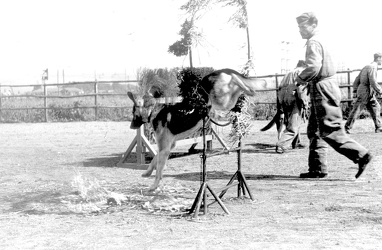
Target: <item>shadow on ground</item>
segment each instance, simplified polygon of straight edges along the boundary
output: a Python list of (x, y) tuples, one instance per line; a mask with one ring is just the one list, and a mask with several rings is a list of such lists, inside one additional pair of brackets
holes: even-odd
[[(118, 167), (117, 164), (122, 158), (122, 154), (112, 154), (112, 155), (93, 158), (87, 159), (83, 164), (84, 167)], [(273, 144), (256, 143), (252, 144), (247, 144), (244, 146), (249, 146), (253, 148), (246, 148), (242, 149), (242, 153), (255, 153), (276, 154), (275, 149), (274, 151), (275, 145)], [(187, 152), (172, 152), (169, 158), (170, 160), (176, 158), (186, 157), (191, 155), (202, 154), (203, 150), (201, 149), (194, 149)], [(125, 163), (129, 163), (133, 164), (137, 162), (137, 156), (135, 152), (131, 152), (124, 162)], [(212, 155), (227, 154), (229, 151), (224, 151), (220, 147), (219, 149), (215, 149), (207, 151), (207, 157), (212, 154)], [(153, 158), (150, 153), (146, 152), (145, 155), (145, 163), (149, 165)], [(135, 169), (133, 166), (129, 166), (127, 168)], [(229, 153), (234, 153), (233, 151)], [(121, 167), (127, 167), (123, 166)]]
[[(259, 175), (249, 174), (243, 173), (243, 174), (247, 180), (268, 180), (275, 181), (284, 180), (307, 181), (318, 181), (316, 180), (329, 182), (336, 181), (349, 181), (345, 179), (331, 179), (327, 178), (321, 179), (303, 179), (298, 176), (293, 175)], [(190, 173), (175, 174), (171, 175), (167, 174), (164, 174), (164, 177), (171, 177), (179, 180), (196, 181), (200, 181), (202, 177), (202, 172), (188, 172)], [(225, 171), (207, 171), (207, 179), (216, 180), (220, 179), (221, 180), (230, 180), (234, 173), (229, 173)]]

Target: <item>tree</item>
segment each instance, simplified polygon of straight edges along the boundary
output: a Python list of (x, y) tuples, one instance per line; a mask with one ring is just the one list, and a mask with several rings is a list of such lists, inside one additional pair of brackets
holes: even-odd
[(212, 2), (213, 3), (215, 1), (220, 1), (218, 0), (189, 0), (188, 2), (180, 7), (180, 9), (186, 11), (186, 16), (187, 14), (192, 21), (197, 20), (201, 18), (210, 8)]
[[(190, 40), (190, 45), (196, 45), (197, 40), (202, 38), (202, 33), (193, 32), (195, 33), (190, 32), (196, 29), (195, 21), (199, 19), (210, 10), (213, 3), (217, 3), (222, 4), (225, 6), (231, 6), (236, 8), (236, 12), (232, 15), (228, 21), (233, 23), (239, 27), (246, 30), (247, 38), (247, 52), (248, 60), (247, 65), (252, 64), (251, 57), (252, 59), (250, 41), (250, 35), (248, 25), (247, 0), (189, 0), (186, 4), (182, 5), (180, 9), (186, 11), (186, 15), (191, 21), (191, 26), (189, 30)], [(190, 55), (190, 61), (191, 59), (191, 53)]]
[(193, 67), (192, 62), (192, 51), (191, 47), (192, 43), (191, 33), (190, 30), (192, 29), (193, 25), (193, 21), (188, 21), (187, 18), (183, 24), (182, 23), (182, 28), (179, 33), (182, 37), (180, 40), (169, 46), (168, 52), (173, 54), (178, 57), (183, 56), (190, 55), (190, 65), (191, 69)]
[(239, 28), (246, 29), (247, 39), (247, 49), (248, 61), (251, 60), (251, 52), (250, 39), (250, 35), (248, 25), (247, 1), (245, 0), (216, 0), (220, 3), (226, 4), (224, 5), (227, 6), (232, 6), (237, 8), (237, 11), (230, 17), (229, 21), (230, 21), (237, 25)]
[(207, 11), (210, 4), (213, 0), (189, 0), (188, 2), (180, 7), (180, 9), (186, 11), (186, 21), (182, 24), (182, 28), (179, 34), (182, 35), (182, 39), (176, 42), (170, 46), (168, 52), (172, 53), (177, 56), (184, 56), (189, 55), (190, 61), (190, 68), (193, 68), (192, 57), (192, 47), (195, 47), (201, 44), (203, 40), (203, 36), (202, 32), (198, 31), (197, 26), (196, 28), (195, 22)]
[(248, 60), (246, 64), (244, 65), (242, 69), (242, 73), (248, 76), (253, 69), (254, 71), (254, 65), (252, 59), (251, 45), (249, 28), (248, 13), (248, 5), (247, 0), (216, 0), (220, 3), (225, 4), (225, 6), (231, 6), (236, 8), (236, 12), (230, 17), (229, 21), (232, 22), (240, 28), (246, 30), (247, 40), (247, 56)]

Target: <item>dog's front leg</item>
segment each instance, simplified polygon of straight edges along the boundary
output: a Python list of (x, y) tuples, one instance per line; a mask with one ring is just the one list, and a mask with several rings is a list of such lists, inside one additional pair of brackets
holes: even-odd
[(142, 177), (150, 177), (153, 171), (156, 167), (157, 163), (157, 159), (158, 155), (155, 155), (150, 164), (148, 168), (142, 175)]

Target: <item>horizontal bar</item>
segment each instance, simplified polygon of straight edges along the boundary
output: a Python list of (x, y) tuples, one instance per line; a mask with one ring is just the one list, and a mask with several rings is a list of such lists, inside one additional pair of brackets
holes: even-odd
[[(53, 83), (45, 84), (45, 86), (61, 86), (76, 85), (80, 84), (109, 83), (117, 83), (142, 82), (139, 80), (115, 80), (111, 81), (90, 81), (78, 82), (58, 83)], [(35, 84), (31, 85), (31, 84), (18, 85), (4, 84), (0, 84), (0, 87), (29, 87), (40, 86), (44, 86), (44, 84)], [(281, 77), (286, 75), (284, 74), (274, 74), (272, 75), (263, 75), (259, 76), (249, 77), (251, 79), (262, 78)], [(358, 71), (361, 71), (361, 69), (353, 69), (355, 70), (351, 70), (337, 71), (337, 74), (342, 73), (350, 73)], [(381, 70), (380, 68), (377, 70)]]
[[(60, 86), (77, 85), (82, 84), (107, 83), (118, 83), (141, 82), (140, 80), (122, 80), (118, 81), (112, 80), (114, 81), (91, 81), (77, 82), (59, 83), (51, 83), (47, 84), (46, 82), (45, 86)], [(40, 86), (44, 86), (44, 84), (33, 84), (15, 85), (5, 84), (1, 84), (0, 87), (29, 87)]]
[(222, 151), (209, 154), (205, 155), (207, 156), (207, 158), (216, 156), (224, 154), (229, 154), (231, 152), (237, 151), (241, 149), (238, 147), (234, 147), (236, 148), (232, 148), (228, 150), (224, 150)]
[[(179, 146), (191, 144), (204, 142), (202, 137), (196, 137), (194, 138), (183, 139), (176, 142), (176, 145)], [(206, 141), (212, 141), (213, 139), (212, 135), (206, 135)]]
[(9, 110), (34, 110), (32, 109), (41, 110), (46, 110), (44, 109), (51, 110), (70, 109), (88, 109), (92, 108), (92, 109), (96, 108), (100, 109), (105, 108), (122, 108), (120, 109), (128, 108), (132, 108), (132, 106), (128, 107), (130, 106), (83, 106), (81, 107), (53, 107), (55, 108), (47, 107), (48, 108), (42, 107), (30, 107), (12, 108), (0, 108), (0, 111)]
[[(82, 106), (80, 107), (60, 107), (52, 108), (46, 107), (48, 108), (40, 107), (31, 107), (13, 108), (0, 108), (0, 112), (2, 110), (19, 110), (38, 109), (50, 109), (54, 110), (61, 109), (78, 109), (97, 108), (122, 108), (120, 109), (127, 108), (131, 108), (134, 106)], [(259, 104), (266, 104), (270, 105), (271, 104), (276, 105), (276, 102), (253, 102), (252, 104), (258, 105)], [(345, 99), (341, 100), (341, 103), (350, 102), (354, 101), (354, 99)], [(377, 98), (380, 99), (382, 98)]]
[(4, 99), (9, 98), (18, 98), (22, 97), (29, 98), (63, 98), (61, 99), (70, 98), (88, 97), (101, 96), (126, 96), (127, 98), (127, 94), (115, 93), (94, 93), (90, 94), (74, 95), (65, 95), (61, 96), (53, 95), (46, 95), (48, 96), (42, 95), (7, 95), (9, 96), (0, 95), (0, 98)]

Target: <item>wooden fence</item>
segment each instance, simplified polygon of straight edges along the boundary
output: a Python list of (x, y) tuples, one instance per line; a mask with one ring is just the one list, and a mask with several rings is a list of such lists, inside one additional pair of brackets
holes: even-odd
[[(341, 102), (344, 103), (348, 103), (353, 101), (352, 94), (353, 87), (352, 89), (354, 78), (358, 75), (361, 70), (360, 69), (357, 69), (353, 70), (349, 70), (337, 71), (337, 78), (339, 85), (340, 89), (347, 88), (346, 95), (347, 96), (343, 96)], [(260, 90), (259, 92), (275, 91), (277, 95), (277, 93), (279, 85), (282, 79), (285, 75), (286, 74), (277, 74), (273, 75), (269, 75), (259, 76), (255, 78), (273, 78), (275, 82), (275, 88), (271, 88), (264, 90)], [(255, 104), (277, 104), (274, 102), (258, 102)]]
[[(127, 106), (110, 106), (100, 105), (99, 100), (99, 96), (123, 96), (127, 97), (126, 93), (108, 93), (99, 91), (99, 85), (102, 84), (127, 83), (137, 83), (140, 81), (134, 80), (124, 80), (122, 81), (95, 81), (77, 82), (63, 83), (59, 84), (57, 83), (29, 85), (0, 85), (0, 119), (2, 111), (7, 110), (30, 110), (35, 109), (40, 110), (44, 110), (44, 118), (45, 122), (49, 121), (48, 112), (49, 109), (94, 109), (95, 119), (96, 121), (98, 118), (98, 110), (101, 108), (118, 108), (122, 109), (127, 108), (131, 108), (133, 105)], [(32, 98), (43, 99), (44, 103), (44, 107), (28, 107), (6, 108), (2, 107), (2, 100), (10, 98)], [(87, 98), (92, 96), (94, 99), (94, 104), (92, 105), (76, 107), (49, 107), (49, 99), (60, 99)], [(48, 94), (48, 88), (53, 86), (60, 87), (76, 86), (77, 85), (93, 85), (93, 92), (89, 93), (70, 95), (60, 95), (60, 91), (57, 91), (57, 94)], [(42, 93), (40, 94), (7, 95), (5, 96), (1, 94), (1, 88), (5, 88), (36, 87), (34, 86), (42, 87)]]
[[(99, 85), (102, 84), (125, 83), (138, 83), (138, 80), (127, 80), (123, 81), (98, 81), (76, 82), (57, 84), (59, 83), (43, 84), (43, 95), (37, 95), (28, 94), (20, 95), (9, 95), (5, 96), (1, 94), (1, 88), (7, 87), (12, 88), (42, 86), (40, 85), (0, 85), (0, 121), (1, 119), (1, 112), (5, 110), (21, 110), (44, 109), (44, 118), (45, 122), (49, 121), (48, 112), (49, 109), (87, 109), (89, 108), (94, 109), (95, 119), (96, 121), (98, 118), (98, 109), (101, 108), (131, 108), (131, 106), (101, 106), (98, 100), (100, 96), (126, 96), (126, 94), (110, 93), (101, 93), (99, 90)], [(93, 93), (89, 93), (77, 95), (48, 95), (47, 91), (49, 86), (70, 86), (81, 85), (86, 84), (93, 85)], [(44, 107), (33, 107), (11, 108), (6, 108), (2, 107), (2, 100), (6, 98), (43, 98), (44, 102)], [(47, 100), (61, 98), (59, 99), (81, 98), (90, 97), (94, 97), (94, 105), (77, 107), (49, 107)], [(349, 102), (353, 101), (352, 96), (352, 82), (360, 70), (355, 70), (338, 71), (337, 76), (340, 84), (340, 88), (347, 88), (347, 94), (345, 98), (343, 98), (342, 102)], [(270, 81), (274, 81), (275, 88), (271, 88), (263, 91), (273, 91), (277, 94), (279, 84), (285, 74), (277, 74), (273, 75), (258, 76), (255, 78), (269, 79)], [(258, 102), (255, 104), (277, 104), (274, 102)]]

